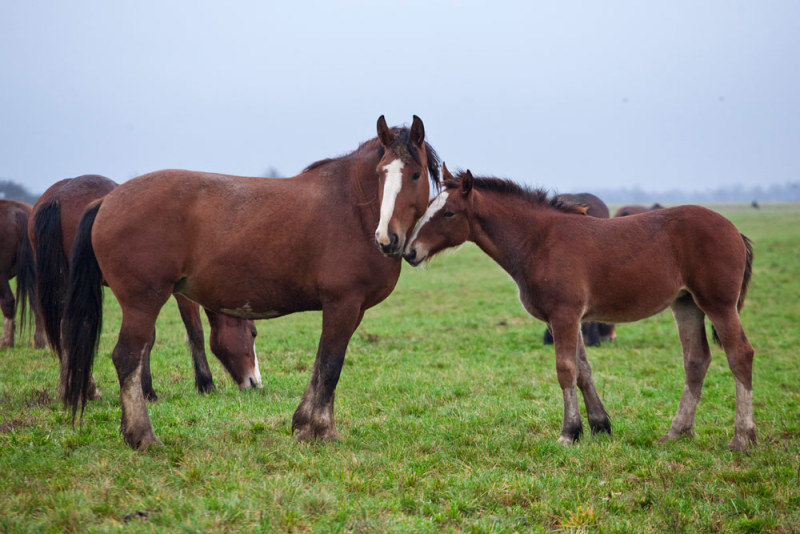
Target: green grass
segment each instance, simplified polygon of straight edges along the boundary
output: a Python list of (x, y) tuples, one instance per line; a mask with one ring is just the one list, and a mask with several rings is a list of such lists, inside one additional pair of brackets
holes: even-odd
[(735, 388), (723, 354), (716, 346), (696, 419), (696, 437), (660, 445), (654, 442), (667, 431), (682, 391), (683, 374), (679, 340), (669, 312), (635, 324), (619, 325), (617, 343), (589, 350), (598, 389), (612, 418), (613, 436), (586, 436), (576, 447), (557, 446), (563, 407), (551, 347), (542, 347), (543, 325), (523, 312), (511, 279), (471, 244), (416, 271), (406, 266), (394, 295), (369, 312), (353, 338), (337, 391), (336, 418), (343, 440), (329, 444), (297, 444), (290, 435), (291, 416), (307, 383), (319, 335), (320, 313), (306, 313), (259, 323), (257, 344), (264, 388), (240, 393), (215, 359), (210, 361), (219, 392), (203, 398), (194, 392), (191, 362), (175, 304), (168, 303), (161, 315), (151, 367), (160, 401), (148, 407), (155, 429), (166, 446), (142, 454), (126, 448), (119, 434), (119, 390), (110, 356), (120, 320), (119, 308), (106, 290), (105, 325), (94, 373), (105, 399), (88, 405), (81, 426), (73, 428), (55, 398), (57, 363), (49, 353), (23, 347), (0, 352), (0, 531), (101, 531), (127, 529), (147, 531), (513, 531), (683, 531), (796, 532), (800, 523), (800, 372), (796, 357), (800, 336), (800, 205), (782, 205), (753, 210), (730, 205), (723, 210), (755, 244), (755, 270), (742, 320), (755, 350), (754, 401), (760, 443), (747, 454), (732, 452), (726, 446), (733, 432)]

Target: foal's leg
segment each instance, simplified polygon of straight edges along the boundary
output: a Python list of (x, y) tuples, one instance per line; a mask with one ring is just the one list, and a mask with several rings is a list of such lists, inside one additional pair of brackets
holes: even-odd
[(586, 355), (585, 345), (581, 336), (579, 340), (577, 351), (577, 359), (578, 369), (577, 384), (581, 391), (583, 396), (590, 428), (593, 434), (600, 432), (611, 433), (611, 427), (608, 415), (594, 385), (592, 377), (592, 370)]
[(4, 318), (2, 340), (0, 340), (0, 348), (5, 347), (14, 347), (14, 339), (16, 327), (15, 318), (15, 299), (12, 291), (9, 285), (8, 279), (4, 278), (0, 282), (0, 306)]
[(685, 375), (685, 384), (678, 408), (668, 432), (660, 441), (665, 442), (670, 439), (692, 435), (697, 405), (700, 399), (702, 387), (711, 359), (711, 354), (706, 336), (704, 319), (706, 315), (698, 307), (689, 294), (676, 300), (671, 307), (677, 326), (683, 350), (683, 355)]
[(334, 394), (344, 360), (347, 345), (363, 316), (360, 302), (338, 302), (323, 305), (323, 321), (321, 337), (310, 381), (292, 420), (292, 430), (298, 441), (319, 440), (337, 440), (340, 436), (334, 423)]
[(216, 389), (206, 355), (204, 348), (204, 333), (199, 311), (199, 305), (181, 295), (176, 294), (175, 296), (179, 309), (187, 334), (187, 340), (191, 353), (194, 367), (196, 388), (200, 394), (207, 393)]
[(558, 379), (562, 389), (564, 404), (564, 411), (561, 434), (558, 442), (565, 445), (579, 440), (583, 430), (581, 421), (576, 388), (579, 371), (577, 353), (580, 334), (580, 323), (575, 319), (574, 321), (552, 321), (550, 325), (554, 340), (556, 359), (556, 367)]
[(736, 390), (736, 410), (734, 435), (729, 444), (730, 448), (742, 451), (746, 450), (749, 444), (757, 442), (757, 433), (753, 415), (752, 392), (752, 367), (754, 351), (746, 337), (740, 321), (738, 313), (734, 307), (719, 314), (709, 312), (709, 318), (717, 332), (718, 336), (725, 351), (729, 366), (735, 378)]
[(120, 384), (121, 408), (122, 406), (121, 432), (125, 440), (131, 448), (145, 449), (150, 445), (161, 443), (154, 433), (147, 411), (142, 385), (143, 360), (154, 337), (154, 328), (157, 312), (146, 312), (124, 306), (122, 324), (117, 344), (114, 349), (112, 356)]

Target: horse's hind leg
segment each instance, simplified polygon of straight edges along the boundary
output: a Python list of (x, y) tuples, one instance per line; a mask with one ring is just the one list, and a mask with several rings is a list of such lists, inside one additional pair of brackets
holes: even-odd
[(158, 401), (158, 396), (154, 390), (150, 366), (150, 355), (155, 343), (156, 335), (155, 329), (153, 329), (152, 338), (142, 358), (142, 390), (145, 400), (152, 402)]
[(567, 445), (579, 440), (583, 431), (577, 397), (577, 383), (579, 372), (579, 367), (577, 353), (580, 335), (580, 323), (576, 320), (559, 322), (553, 320), (550, 325), (554, 340), (556, 359), (556, 367), (559, 383), (562, 389), (564, 404), (564, 413), (562, 423), (561, 435), (558, 441), (562, 444)]
[(0, 282), (0, 306), (4, 318), (2, 339), (0, 341), (0, 348), (5, 347), (14, 347), (14, 339), (16, 327), (15, 318), (15, 301), (13, 293), (9, 285), (8, 279), (3, 278)]
[(732, 307), (725, 312), (718, 314), (709, 313), (709, 317), (717, 333), (718, 337), (725, 352), (729, 366), (735, 378), (736, 390), (736, 410), (734, 435), (729, 444), (730, 448), (742, 451), (746, 450), (749, 444), (757, 442), (757, 433), (753, 415), (752, 392), (752, 367), (754, 352), (744, 332), (736, 309)]
[(125, 440), (131, 448), (145, 449), (151, 444), (162, 444), (154, 433), (146, 407), (142, 386), (143, 361), (153, 339), (155, 322), (158, 312), (145, 312), (127, 307), (123, 307), (123, 319), (118, 341), (113, 351), (112, 357), (120, 384), (121, 407), (122, 409), (121, 432)]
[(188, 343), (191, 352), (195, 374), (195, 385), (199, 393), (203, 394), (216, 390), (215, 386), (204, 348), (204, 333), (199, 311), (199, 306), (187, 298), (177, 294), (176, 293), (175, 298), (179, 308), (180, 314), (186, 330)]
[(583, 396), (590, 428), (593, 434), (600, 432), (611, 433), (611, 426), (609, 418), (593, 382), (591, 365), (589, 363), (586, 355), (585, 344), (580, 338), (577, 350), (577, 361), (578, 369), (577, 384), (581, 391)]
[(678, 408), (667, 435), (662, 438), (661, 442), (681, 436), (692, 436), (693, 428), (697, 406), (701, 396), (702, 387), (711, 359), (711, 354), (706, 336), (704, 320), (705, 314), (698, 307), (690, 295), (686, 295), (674, 301), (671, 307), (677, 326), (682, 346), (685, 376), (685, 384)]

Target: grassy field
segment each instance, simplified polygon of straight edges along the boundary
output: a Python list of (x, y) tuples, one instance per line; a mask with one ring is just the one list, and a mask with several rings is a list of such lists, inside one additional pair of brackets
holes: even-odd
[(57, 367), (53, 355), (26, 347), (0, 352), (0, 531), (323, 531), (449, 531), (488, 532), (533, 531), (739, 531), (800, 532), (800, 304), (800, 205), (778, 205), (755, 210), (731, 205), (720, 209), (755, 242), (755, 269), (742, 320), (755, 350), (754, 403), (760, 443), (747, 455), (726, 449), (733, 430), (735, 385), (721, 350), (716, 347), (697, 414), (696, 437), (659, 445), (654, 441), (667, 432), (684, 384), (678, 335), (669, 312), (638, 323), (618, 326), (618, 342), (589, 350), (597, 386), (612, 419), (613, 435), (585, 436), (578, 445), (566, 448), (556, 445), (563, 410), (552, 348), (542, 346), (543, 325), (523, 312), (512, 280), (474, 246), (468, 245), (416, 271), (406, 266), (394, 295), (368, 313), (352, 340), (337, 392), (336, 417), (343, 440), (329, 444), (297, 444), (290, 435), (291, 416), (307, 383), (319, 335), (320, 313), (307, 313), (259, 323), (257, 345), (264, 388), (240, 393), (216, 360), (210, 361), (219, 392), (202, 398), (193, 391), (192, 366), (175, 304), (169, 303), (160, 316), (151, 369), (160, 400), (148, 408), (156, 431), (166, 446), (142, 454), (126, 448), (119, 434), (119, 390), (110, 356), (121, 316), (112, 295), (106, 290), (105, 325), (94, 373), (105, 398), (88, 406), (81, 426), (73, 428), (55, 398)]

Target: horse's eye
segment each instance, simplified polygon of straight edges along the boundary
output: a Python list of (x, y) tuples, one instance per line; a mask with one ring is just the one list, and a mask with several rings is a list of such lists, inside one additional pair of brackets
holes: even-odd
[(412, 179), (416, 181), (417, 180), (420, 178), (421, 174), (418, 172), (417, 172), (413, 174)]
[(256, 338), (257, 334), (257, 333), (254, 329), (251, 333), (253, 338)]
[(455, 215), (454, 212), (449, 211), (445, 211), (443, 215), (446, 218), (451, 218)]

